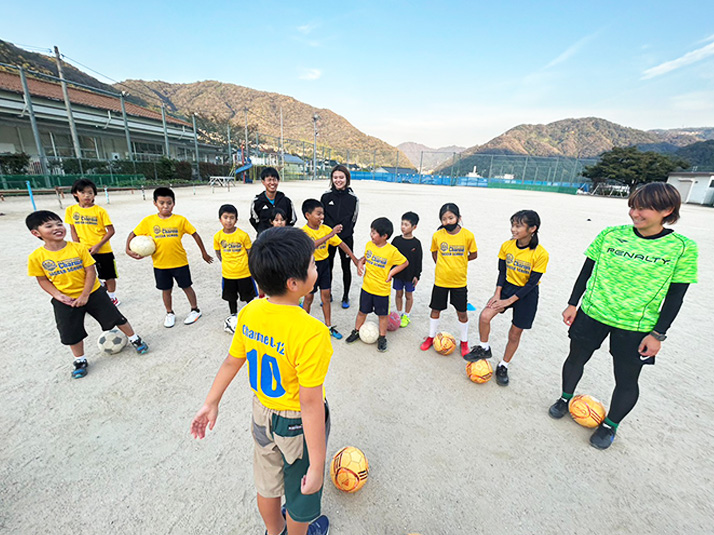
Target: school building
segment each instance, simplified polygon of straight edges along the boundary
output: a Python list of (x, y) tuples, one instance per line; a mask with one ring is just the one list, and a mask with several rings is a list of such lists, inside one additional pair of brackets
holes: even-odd
[(714, 172), (675, 172), (669, 174), (667, 182), (675, 187), (679, 192), (682, 198), (681, 202), (714, 206)]

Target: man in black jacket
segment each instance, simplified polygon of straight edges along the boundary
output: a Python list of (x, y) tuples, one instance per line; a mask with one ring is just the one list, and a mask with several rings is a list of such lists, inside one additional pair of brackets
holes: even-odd
[(278, 191), (279, 180), (280, 180), (278, 171), (272, 167), (267, 167), (261, 173), (261, 181), (265, 187), (265, 191), (256, 196), (251, 203), (250, 214), (250, 222), (258, 234), (270, 227), (270, 214), (273, 208), (280, 208), (286, 213), (286, 226), (293, 226), (297, 220), (297, 216), (292, 201), (281, 192)]

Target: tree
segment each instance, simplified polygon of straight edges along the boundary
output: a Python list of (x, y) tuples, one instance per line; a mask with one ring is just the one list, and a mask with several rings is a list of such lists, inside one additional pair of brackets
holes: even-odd
[(583, 172), (583, 176), (592, 180), (594, 184), (610, 181), (619, 183), (628, 186), (631, 193), (639, 184), (657, 181), (666, 181), (668, 174), (678, 169), (689, 169), (689, 163), (679, 158), (660, 154), (653, 152), (641, 152), (635, 147), (620, 148), (616, 147), (611, 150), (602, 154), (599, 162), (595, 165), (586, 167)]

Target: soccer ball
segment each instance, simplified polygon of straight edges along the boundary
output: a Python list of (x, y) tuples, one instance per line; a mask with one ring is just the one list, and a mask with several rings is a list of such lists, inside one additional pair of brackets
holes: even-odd
[(474, 362), (467, 363), (466, 372), (470, 380), (476, 383), (481, 384), (488, 382), (491, 378), (493, 374), (493, 370), (491, 365), (487, 359), (481, 359)]
[(585, 427), (592, 428), (598, 427), (604, 420), (606, 413), (605, 409), (602, 403), (594, 397), (587, 395), (575, 395), (569, 403), (569, 411), (573, 419), (579, 424)]
[(359, 334), (360, 338), (363, 342), (368, 344), (372, 344), (376, 342), (379, 336), (379, 329), (378, 325), (372, 322), (366, 322), (359, 328)]
[(117, 354), (127, 345), (128, 339), (124, 333), (117, 329), (112, 329), (102, 333), (98, 339), (97, 344), (100, 351), (107, 354)]
[(154, 240), (149, 236), (140, 235), (136, 236), (130, 241), (129, 248), (131, 251), (143, 257), (150, 256), (155, 252), (156, 248)]
[(387, 331), (395, 331), (399, 329), (401, 322), (401, 318), (398, 312), (391, 312), (388, 317), (388, 322)]
[(454, 336), (447, 332), (438, 332), (434, 338), (433, 343), (434, 348), (439, 354), (444, 355), (448, 355), (452, 353), (455, 349), (457, 344)]
[(225, 319), (224, 324), (224, 331), (230, 333), (234, 335), (237, 324), (237, 317), (233, 315), (231, 315)]
[(347, 446), (338, 451), (333, 457), (330, 464), (330, 476), (335, 486), (340, 490), (350, 493), (358, 491), (365, 483), (368, 477), (369, 468), (367, 459), (362, 451), (355, 447)]

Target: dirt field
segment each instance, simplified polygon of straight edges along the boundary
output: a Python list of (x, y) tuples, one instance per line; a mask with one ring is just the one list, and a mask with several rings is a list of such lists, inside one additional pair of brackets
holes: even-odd
[[(417, 348), (428, 329), (428, 301), (435, 273), (427, 254), (410, 326), (389, 335), (389, 352), (380, 355), (373, 346), (336, 341), (326, 387), (334, 418), (327, 456), (348, 444), (364, 450), (372, 469), (366, 486), (355, 495), (342, 494), (327, 480), (322, 504), (335, 534), (572, 533), (711, 533), (714, 516), (714, 378), (711, 304), (714, 300), (714, 209), (686, 205), (675, 229), (699, 242), (701, 279), (691, 288), (655, 366), (642, 371), (640, 402), (621, 426), (613, 446), (605, 453), (588, 446), (589, 431), (567, 418), (554, 422), (545, 412), (560, 392), (560, 371), (569, 343), (560, 316), (583, 261), (583, 250), (604, 226), (628, 223), (626, 200), (517, 191), (357, 182), (353, 185), (362, 205), (354, 241), (361, 256), (372, 219), (386, 215), (398, 227), (401, 213), (414, 209), (422, 219), (416, 234), (426, 250), (438, 223), (438, 208), (446, 201), (460, 205), (465, 226), (475, 233), (480, 255), (469, 267), (469, 301), (480, 309), (491, 294), (496, 280), (498, 247), (510, 237), (509, 216), (518, 209), (535, 208), (543, 220), (541, 240), (552, 258), (541, 286), (541, 302), (534, 328), (526, 334), (510, 368), (511, 386), (475, 385), (466, 378), (463, 359)], [(135, 261), (122, 253), (125, 237), (141, 218), (156, 211), (140, 194), (112, 194), (108, 209), (118, 233), (112, 243), (118, 258), (120, 308), (152, 349), (143, 357), (128, 349), (116, 356), (99, 356), (94, 342), (101, 329), (88, 318), (90, 374), (83, 380), (70, 379), (71, 355), (59, 342), (48, 297), (26, 273), (26, 256), (41, 243), (23, 227), (30, 199), (10, 199), (0, 204), (1, 263), (0, 335), (5, 365), (0, 390), (0, 533), (143, 534), (263, 534), (263, 526), (255, 504), (249, 422), (251, 392), (243, 371), (225, 395), (216, 428), (204, 441), (194, 441), (188, 433), (191, 417), (201, 405), (231, 339), (221, 328), (229, 309), (220, 298), (220, 265), (205, 265), (191, 237), (184, 240), (203, 317), (193, 326), (182, 325), (189, 308), (183, 293), (174, 292), (178, 326), (165, 330), (160, 293), (155, 289), (150, 260)], [(247, 220), (249, 202), (263, 187), (253, 184), (212, 191), (207, 187), (178, 189), (176, 212), (190, 218), (208, 246), (218, 229), (218, 205), (232, 201), (239, 209), (239, 226), (255, 236)], [(609, 402), (613, 384), (610, 356), (604, 348), (590, 362), (578, 390)], [(320, 197), (326, 182), (280, 184), (298, 208), (306, 197)], [(509, 318), (500, 316), (493, 324), (494, 365), (504, 347)], [(345, 335), (352, 329), (357, 307), (342, 310), (336, 301), (332, 321)], [(451, 309), (442, 316), (442, 329), (458, 333), (456, 314)], [(55, 197), (40, 197), (37, 208), (59, 210)], [(471, 313), (470, 340), (477, 340), (477, 313)], [(355, 277), (350, 295), (356, 304), (361, 281)], [(339, 297), (342, 283), (337, 268), (334, 286)]]

